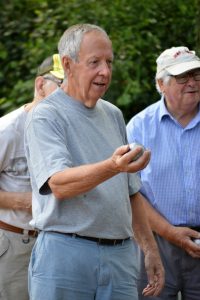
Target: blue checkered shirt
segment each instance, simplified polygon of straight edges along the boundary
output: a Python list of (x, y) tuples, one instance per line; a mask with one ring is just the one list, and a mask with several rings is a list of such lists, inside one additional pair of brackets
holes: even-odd
[(156, 210), (161, 214), (172, 224), (186, 226), (200, 226), (200, 134), (200, 111), (195, 117), (184, 129), (167, 111), (163, 98), (156, 103), (151, 105), (131, 119), (127, 126), (127, 131), (129, 143), (135, 141), (141, 143), (147, 148), (151, 150), (151, 160), (148, 166), (140, 173), (143, 185), (141, 192), (146, 196)]

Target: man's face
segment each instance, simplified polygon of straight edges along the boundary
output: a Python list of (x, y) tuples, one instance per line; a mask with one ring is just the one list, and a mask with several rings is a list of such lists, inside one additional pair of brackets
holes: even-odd
[[(178, 113), (178, 111), (182, 111), (189, 112), (196, 108), (198, 103), (200, 102), (200, 80), (195, 80), (195, 78), (198, 79), (198, 74), (200, 74), (200, 69), (195, 69), (195, 70), (187, 72), (183, 74), (176, 76), (172, 76), (170, 80), (167, 84), (162, 83), (161, 88), (162, 91), (164, 92), (165, 98), (167, 105), (172, 112)], [(186, 80), (187, 78), (187, 82), (181, 83)]]
[(93, 31), (85, 34), (82, 41), (78, 58), (78, 62), (71, 61), (70, 66), (68, 77), (68, 94), (72, 97), (84, 103), (85, 106), (90, 107), (94, 107), (98, 99), (102, 97), (107, 90), (109, 86), (111, 80), (112, 74), (112, 67), (113, 55), (111, 41), (102, 33), (98, 31)]

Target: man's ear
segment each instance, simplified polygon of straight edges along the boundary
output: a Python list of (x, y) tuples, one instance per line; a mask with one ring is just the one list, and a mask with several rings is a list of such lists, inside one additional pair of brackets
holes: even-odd
[(64, 71), (65, 75), (66, 73), (68, 78), (69, 77), (72, 71), (72, 67), (74, 63), (72, 59), (68, 56), (64, 56), (63, 58), (62, 56), (62, 64)]
[(45, 93), (44, 88), (43, 89), (45, 83), (45, 79), (41, 76), (37, 76), (39, 77), (36, 77), (35, 82), (35, 88), (36, 94), (40, 97), (45, 97)]
[(164, 93), (164, 87), (163, 80), (162, 79), (158, 79), (157, 82), (157, 83), (159, 87), (161, 92)]

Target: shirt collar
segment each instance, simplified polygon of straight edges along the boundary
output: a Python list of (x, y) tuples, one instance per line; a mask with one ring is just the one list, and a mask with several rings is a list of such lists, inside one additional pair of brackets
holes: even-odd
[[(160, 103), (159, 120), (161, 122), (163, 118), (167, 116), (171, 118), (173, 121), (177, 122), (171, 115), (167, 109), (166, 104), (165, 106), (165, 102), (164, 95), (163, 95), (160, 101), (161, 101)], [(197, 114), (194, 119), (190, 122), (189, 127), (193, 127), (197, 125), (199, 122), (200, 124), (200, 104), (199, 106), (199, 110)], [(188, 127), (187, 125), (186, 128)]]
[(167, 109), (165, 104), (164, 95), (163, 95), (161, 99), (160, 107), (159, 116), (159, 120), (161, 123), (161, 119), (162, 120), (164, 116), (168, 116), (171, 117), (171, 116)]

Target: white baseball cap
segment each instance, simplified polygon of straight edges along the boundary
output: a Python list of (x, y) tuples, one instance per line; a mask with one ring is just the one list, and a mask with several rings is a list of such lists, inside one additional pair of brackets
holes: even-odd
[(171, 75), (178, 75), (197, 68), (200, 68), (200, 59), (197, 55), (196, 57), (195, 51), (190, 51), (187, 47), (181, 46), (179, 47), (173, 47), (162, 52), (160, 56), (156, 59), (157, 65), (157, 74), (155, 75), (159, 75), (160, 72), (165, 70)]

